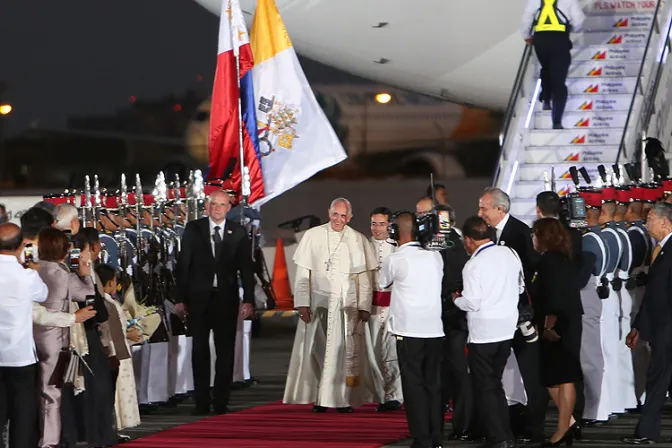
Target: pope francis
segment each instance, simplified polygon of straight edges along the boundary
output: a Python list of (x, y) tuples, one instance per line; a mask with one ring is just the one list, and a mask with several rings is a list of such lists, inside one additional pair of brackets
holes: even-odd
[(365, 325), (369, 318), (372, 302), (371, 274), (377, 265), (371, 245), (363, 235), (347, 226), (352, 217), (352, 210), (349, 200), (341, 198), (332, 201), (329, 211), (329, 223), (308, 230), (299, 243), (294, 258), (297, 267), (295, 283), (294, 302), (300, 314), (288, 374), (283, 403), (302, 404), (314, 403), (313, 412), (324, 413), (330, 407), (344, 413), (354, 412), (352, 407), (372, 400), (373, 396), (362, 378), (368, 377), (366, 351), (361, 346), (364, 342)]

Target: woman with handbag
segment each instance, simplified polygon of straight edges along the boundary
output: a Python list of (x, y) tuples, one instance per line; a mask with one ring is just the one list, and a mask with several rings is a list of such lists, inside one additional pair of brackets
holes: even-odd
[[(84, 328), (80, 322), (68, 328), (35, 325), (34, 334), (37, 352), (40, 363), (40, 439), (38, 447), (57, 447), (61, 440), (61, 404), (64, 375), (74, 354), (84, 355), (89, 351)], [(65, 233), (53, 228), (45, 228), (39, 233), (40, 249), (40, 276), (49, 289), (48, 297), (42, 305), (51, 310), (72, 313), (76, 310), (71, 301), (83, 301), (94, 292), (88, 251), (80, 253), (79, 266), (74, 273), (66, 263), (69, 254), (70, 244)], [(84, 391), (84, 378), (80, 375), (76, 375), (72, 378), (76, 391)]]
[(572, 443), (574, 432), (571, 428), (576, 423), (572, 416), (576, 400), (575, 383), (582, 380), (580, 353), (583, 308), (581, 303), (578, 268), (572, 258), (572, 240), (569, 233), (559, 220), (552, 218), (542, 218), (533, 224), (533, 242), (536, 250), (542, 254), (537, 266), (537, 271), (532, 282), (532, 292), (534, 312), (534, 323), (538, 326), (541, 337), (541, 367), (542, 379), (559, 411), (559, 417), (556, 431), (544, 446), (557, 446)]

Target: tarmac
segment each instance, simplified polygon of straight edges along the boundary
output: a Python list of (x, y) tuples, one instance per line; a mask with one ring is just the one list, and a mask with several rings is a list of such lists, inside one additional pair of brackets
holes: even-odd
[[(230, 404), (231, 411), (236, 411), (281, 400), (283, 393), (297, 319), (296, 317), (277, 316), (261, 319), (261, 333), (252, 339), (250, 368), (253, 377), (259, 380), (259, 384), (243, 390), (233, 392)], [(136, 428), (122, 431), (135, 439), (179, 425), (196, 421), (202, 418), (191, 416), (193, 402), (189, 398), (166, 405), (159, 406), (150, 413), (142, 416), (142, 424)], [(578, 446), (603, 447), (625, 447), (621, 439), (632, 435), (638, 418), (638, 414), (627, 414), (619, 417), (600, 427), (584, 429), (583, 440), (573, 442)], [(672, 405), (668, 404), (663, 412), (662, 433), (665, 443), (656, 444), (657, 447), (672, 447)], [(548, 413), (546, 428), (547, 436), (554, 432), (557, 416), (555, 409), (551, 408)], [(470, 447), (482, 446), (481, 443), (449, 442), (443, 446)], [(412, 441), (408, 439), (387, 446), (389, 447), (409, 447)], [(445, 430), (446, 435), (450, 434), (452, 428), (447, 424)]]

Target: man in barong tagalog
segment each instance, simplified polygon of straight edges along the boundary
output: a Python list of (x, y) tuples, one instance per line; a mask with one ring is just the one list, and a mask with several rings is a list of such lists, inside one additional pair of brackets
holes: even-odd
[(300, 316), (292, 352), (283, 402), (293, 404), (305, 404), (314, 403), (313, 412), (324, 413), (329, 408), (336, 408), (339, 413), (353, 413), (353, 407), (372, 400), (373, 396), (364, 383), (362, 376), (368, 366), (366, 351), (362, 345), (365, 341), (364, 332), (370, 314), (372, 298), (371, 275), (378, 265), (370, 243), (362, 234), (347, 226), (352, 217), (351, 203), (346, 199), (339, 198), (332, 201), (329, 211), (329, 223), (309, 229), (300, 241), (294, 256), (297, 267), (295, 283), (294, 301)]

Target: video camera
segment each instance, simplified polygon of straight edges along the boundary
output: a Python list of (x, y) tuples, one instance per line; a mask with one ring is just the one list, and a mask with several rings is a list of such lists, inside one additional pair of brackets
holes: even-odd
[[(561, 214), (563, 219), (570, 227), (577, 228), (583, 228), (587, 227), (587, 216), (585, 200), (579, 195), (577, 191), (574, 191), (560, 197)], [(569, 170), (571, 178), (575, 185), (577, 190), (579, 186), (579, 180), (577, 168), (573, 166)], [(587, 176), (586, 168), (581, 168), (581, 174)]]
[(451, 228), (451, 224), (449, 211), (447, 207), (442, 205), (437, 205), (429, 212), (420, 216), (416, 216), (416, 236), (422, 247), (427, 250), (432, 250), (439, 251), (444, 250), (454, 245), (448, 238)]

